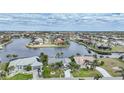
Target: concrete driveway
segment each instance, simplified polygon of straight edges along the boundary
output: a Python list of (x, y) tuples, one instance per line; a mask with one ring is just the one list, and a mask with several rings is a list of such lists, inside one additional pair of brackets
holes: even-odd
[(103, 76), (104, 77), (112, 77), (106, 70), (100, 67), (96, 67), (96, 70), (100, 72)]
[(73, 78), (73, 77), (70, 72), (72, 70), (69, 69), (64, 71), (65, 78)]

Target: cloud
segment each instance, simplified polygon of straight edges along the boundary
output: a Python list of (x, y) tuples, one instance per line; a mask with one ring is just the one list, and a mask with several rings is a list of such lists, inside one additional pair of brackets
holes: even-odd
[[(0, 15), (0, 25), (1, 27), (4, 26), (6, 27), (6, 30), (12, 29), (12, 27), (15, 31), (15, 29), (19, 30), (24, 30), (26, 29), (33, 30), (37, 29), (42, 30), (46, 29), (49, 30), (53, 29), (58, 30), (70, 30), (68, 29), (73, 30), (74, 27), (74, 30), (88, 30), (89, 28), (96, 29), (106, 30), (105, 29), (106, 26), (106, 29), (110, 29), (112, 30), (117, 29), (111, 26), (114, 26), (119, 27), (119, 30), (123, 30), (124, 28), (122, 25), (124, 24), (124, 14), (122, 13), (64, 13), (41, 13), (43, 14), (37, 13), (16, 13), (12, 14), (10, 13), (6, 14), (2, 13)], [(3, 29), (1, 28), (0, 28), (1, 31)]]

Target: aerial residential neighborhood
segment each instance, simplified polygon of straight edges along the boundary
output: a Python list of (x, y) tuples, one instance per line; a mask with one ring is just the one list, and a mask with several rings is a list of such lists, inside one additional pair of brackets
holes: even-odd
[(19, 31), (17, 32), (11, 31), (7, 32), (0, 32), (0, 79), (5, 80), (31, 80), (56, 79), (60, 79), (89, 80), (114, 80), (118, 79), (120, 80), (124, 79), (124, 33), (122, 32), (37, 32), (32, 32), (34, 31), (29, 32)]
[(0, 16), (0, 80), (124, 80), (124, 13), (2, 13)]

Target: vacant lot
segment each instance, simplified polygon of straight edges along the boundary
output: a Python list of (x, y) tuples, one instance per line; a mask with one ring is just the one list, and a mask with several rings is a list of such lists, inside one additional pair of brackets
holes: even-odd
[(102, 61), (104, 61), (104, 65), (102, 67), (108, 71), (111, 75), (117, 77), (115, 76), (120, 76), (121, 74), (116, 72), (113, 68), (114, 67), (123, 67), (124, 69), (124, 62), (123, 62), (120, 60), (116, 58), (101, 58), (100, 57), (99, 62)]
[(116, 46), (112, 48), (112, 52), (124, 52), (124, 46)]
[(72, 75), (75, 77), (93, 77), (97, 75), (97, 74), (101, 74), (97, 71), (95, 70), (87, 70), (81, 69), (79, 70), (75, 70), (71, 71)]

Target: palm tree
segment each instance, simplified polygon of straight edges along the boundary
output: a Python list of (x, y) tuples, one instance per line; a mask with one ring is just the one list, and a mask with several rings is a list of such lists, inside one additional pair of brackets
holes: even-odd
[(56, 66), (59, 68), (63, 67), (63, 62), (61, 61), (62, 62), (58, 62), (57, 61)]
[(40, 57), (44, 55), (44, 53), (42, 51), (40, 54)]
[(58, 58), (60, 57), (60, 53), (58, 52), (56, 55), (57, 59)]
[(1, 79), (6, 76), (6, 72), (5, 71), (1, 71), (0, 74), (0, 79)]
[(90, 68), (93, 69), (98, 65), (98, 60), (94, 60), (92, 63), (91, 65), (90, 63)]
[(17, 58), (19, 56), (17, 54), (13, 54), (12, 56), (13, 58)]
[(88, 65), (90, 65), (90, 61), (89, 60), (85, 60), (85, 63), (84, 64), (87, 69), (89, 68)]
[(62, 58), (64, 54), (62, 51), (61, 54)]
[(19, 56), (15, 54), (9, 54), (5, 56), (11, 60), (14, 58), (17, 58)]

